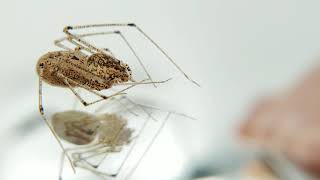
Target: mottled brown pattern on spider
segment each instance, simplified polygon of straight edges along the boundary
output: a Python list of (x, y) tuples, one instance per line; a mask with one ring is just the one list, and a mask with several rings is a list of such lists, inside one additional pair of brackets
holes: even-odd
[[(42, 79), (46, 82), (55, 86), (66, 87), (68, 86), (64, 82), (63, 76), (73, 80), (74, 81), (79, 84), (88, 86), (89, 88), (94, 89), (99, 91), (105, 89), (109, 89), (113, 84), (126, 82), (131, 79), (131, 71), (128, 65), (115, 58), (110, 55), (100, 53), (96, 53), (88, 56), (78, 51), (56, 51), (54, 52), (50, 52), (42, 56), (38, 61), (37, 66), (37, 71), (40, 75), (40, 68), (44, 69), (43, 70)], [(74, 87), (78, 86), (74, 83), (70, 83)]]
[(127, 120), (115, 114), (104, 114), (96, 116), (92, 114), (84, 112), (78, 111), (65, 111), (53, 114), (51, 122), (53, 127), (55, 131), (60, 138), (77, 145), (83, 145), (88, 144), (94, 141), (98, 136), (99, 143), (108, 145), (113, 146), (122, 146), (130, 143), (133, 131), (133, 130), (127, 127)]
[(99, 53), (97, 53), (90, 56), (87, 61), (88, 70), (91, 72), (95, 72), (96, 73), (100, 76), (106, 78), (104, 79), (109, 79), (114, 83), (127, 82), (131, 76), (131, 71), (128, 65), (123, 63), (120, 61), (112, 57), (105, 54)]

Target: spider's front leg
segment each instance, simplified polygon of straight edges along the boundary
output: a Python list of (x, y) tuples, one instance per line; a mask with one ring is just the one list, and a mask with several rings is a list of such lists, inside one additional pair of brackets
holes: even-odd
[[(43, 80), (42, 82), (43, 72), (43, 65), (40, 64), (39, 82), (39, 111), (42, 117), (42, 118), (54, 136), (62, 150), (65, 154), (66, 151), (63, 145), (58, 136), (51, 125), (46, 117), (44, 112), (43, 101), (43, 95), (42, 91), (43, 87), (42, 88)], [(67, 155), (67, 157), (71, 165), (73, 171), (75, 172), (75, 169), (72, 163), (72, 161), (69, 155)]]
[[(170, 57), (166, 51), (161, 47), (148, 35), (143, 31), (140, 27), (133, 23), (110, 23), (106, 24), (93, 24), (89, 25), (71, 26), (66, 26), (63, 30), (63, 32), (67, 34), (68, 36), (72, 38), (91, 49), (97, 52), (102, 53), (103, 53), (103, 50), (98, 48), (84, 40), (69, 31), (73, 30), (89, 28), (108, 27), (133, 27), (141, 33), (143, 37), (144, 37), (156, 47), (167, 59), (171, 64), (175, 66), (177, 70), (181, 72), (189, 81), (196, 85), (200, 87), (200, 86), (197, 82), (190, 78), (174, 60)], [(118, 32), (120, 31), (116, 31), (114, 32)]]
[[(125, 43), (135, 57), (138, 62), (143, 69), (147, 76), (152, 82), (153, 80), (151, 76), (139, 55), (138, 55), (136, 51), (128, 40), (122, 32), (118, 30), (115, 31), (106, 31), (93, 33), (79, 34), (77, 35), (73, 34), (69, 35), (66, 37), (58, 39), (54, 41), (54, 44), (59, 47), (68, 50), (72, 50), (61, 43), (64, 41), (68, 41), (78, 47), (85, 50), (90, 53), (102, 52), (105, 51), (109, 53), (114, 57), (115, 57), (113, 53), (107, 48), (98, 48), (84, 40), (82, 38), (94, 36), (105, 35), (119, 35), (120, 37)], [(153, 85), (156, 87), (155, 83)], [(94, 48), (89, 48), (92, 47)]]

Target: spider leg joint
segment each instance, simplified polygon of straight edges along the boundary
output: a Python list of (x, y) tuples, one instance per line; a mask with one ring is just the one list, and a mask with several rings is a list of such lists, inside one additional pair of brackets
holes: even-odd
[(40, 105), (39, 110), (42, 116), (43, 114), (44, 116), (44, 110), (42, 106), (41, 107)]
[(67, 32), (69, 30), (74, 29), (70, 26), (66, 26), (63, 30), (63, 32)]
[(131, 26), (135, 27), (137, 25), (133, 23), (130, 23), (126, 25)]

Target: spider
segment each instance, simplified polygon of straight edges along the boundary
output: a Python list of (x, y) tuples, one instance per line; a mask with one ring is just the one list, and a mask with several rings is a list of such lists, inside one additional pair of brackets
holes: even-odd
[[(75, 167), (87, 170), (102, 178), (117, 177), (125, 164), (136, 144), (136, 140), (146, 127), (149, 121), (148, 119), (153, 119), (154, 121), (158, 121), (153, 115), (153, 111), (163, 111), (167, 113), (166, 117), (160, 124), (160, 126), (138, 161), (126, 177), (126, 180), (131, 175), (138, 166), (146, 153), (151, 147), (151, 146), (169, 118), (173, 114), (183, 116), (191, 119), (195, 119), (183, 114), (171, 111), (165, 111), (158, 108), (136, 103), (128, 97), (124, 96), (120, 98), (113, 97), (109, 102), (116, 103), (115, 111), (110, 111), (106, 113), (100, 113), (104, 106), (104, 104), (93, 113), (89, 113), (75, 110), (60, 112), (54, 114), (51, 119), (51, 123), (54, 130), (60, 138), (72, 144), (77, 145), (77, 147), (67, 149), (62, 154), (59, 177), (60, 180), (62, 179), (62, 174), (64, 158), (70, 152), (72, 163)], [(108, 154), (121, 152), (122, 148), (130, 144), (132, 144), (125, 157), (116, 171), (112, 173), (103, 172), (98, 170), (98, 168)], [(135, 112), (141, 110), (148, 117), (142, 124), (140, 130), (135, 130), (128, 127), (127, 119), (123, 118), (120, 114), (124, 115), (128, 113), (135, 116), (141, 116)], [(89, 162), (88, 160), (101, 155), (105, 156), (95, 165)], [(135, 131), (137, 131), (137, 135), (133, 136)], [(109, 109), (112, 104), (108, 104)], [(130, 109), (126, 106), (131, 105)]]
[[(36, 70), (39, 77), (39, 110), (42, 117), (61, 147), (64, 152), (65, 150), (56, 134), (47, 119), (44, 113), (44, 109), (42, 101), (42, 81), (54, 86), (69, 88), (84, 106), (88, 106), (109, 98), (115, 96), (124, 94), (125, 91), (137, 85), (146, 84), (151, 84), (164, 83), (171, 79), (163, 81), (153, 81), (149, 73), (141, 60), (125, 36), (119, 30), (113, 31), (82, 34), (77, 35), (71, 32), (71, 30), (104, 27), (132, 27), (136, 29), (160, 51), (189, 81), (199, 86), (199, 84), (191, 79), (156, 42), (152, 39), (139, 27), (133, 23), (120, 23), (116, 24), (98, 24), (74, 26), (67, 26), (62, 30), (67, 36), (54, 41), (54, 44), (63, 49), (58, 51), (49, 52), (40, 57), (36, 66)], [(148, 77), (149, 78), (138, 82), (133, 79), (131, 69), (127, 64), (113, 56), (112, 52), (107, 49), (101, 49), (83, 39), (83, 37), (102, 35), (106, 35), (109, 34), (118, 34), (127, 45), (135, 56), (137, 60), (142, 67)], [(82, 88), (100, 97), (100, 99), (92, 102), (85, 101), (77, 92), (74, 88)], [(114, 86), (122, 86), (126, 85), (129, 86), (109, 96), (102, 95), (98, 91), (109, 89)], [(76, 46), (76, 48), (72, 49), (61, 43), (64, 41), (68, 41)], [(68, 158), (71, 163), (70, 156)]]

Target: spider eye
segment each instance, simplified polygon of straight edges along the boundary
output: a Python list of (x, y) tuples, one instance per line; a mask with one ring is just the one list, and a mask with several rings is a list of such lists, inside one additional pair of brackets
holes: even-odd
[(42, 69), (44, 67), (44, 63), (40, 63), (39, 65)]

